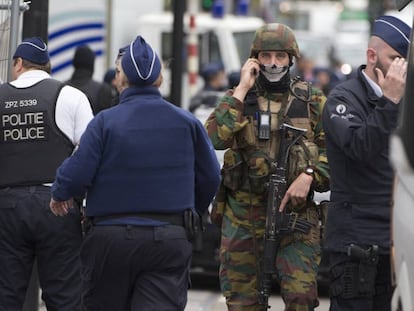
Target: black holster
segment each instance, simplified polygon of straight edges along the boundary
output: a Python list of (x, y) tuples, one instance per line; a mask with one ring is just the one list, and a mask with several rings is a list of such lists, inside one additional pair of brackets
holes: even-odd
[(82, 235), (85, 236), (87, 235), (90, 230), (93, 226), (93, 224), (91, 220), (87, 217), (83, 216), (81, 218), (81, 223)]
[(376, 244), (366, 248), (352, 244), (348, 248), (347, 253), (353, 260), (331, 270), (335, 280), (336, 279), (331, 287), (331, 296), (338, 296), (344, 299), (351, 299), (361, 297), (372, 297), (375, 293), (375, 282), (377, 271), (377, 266), (379, 258), (378, 246)]
[(196, 250), (201, 247), (202, 239), (202, 232), (204, 228), (202, 221), (202, 217), (196, 212), (191, 209), (188, 209), (184, 211), (184, 227), (186, 231), (187, 235), (189, 241), (193, 242), (193, 248)]

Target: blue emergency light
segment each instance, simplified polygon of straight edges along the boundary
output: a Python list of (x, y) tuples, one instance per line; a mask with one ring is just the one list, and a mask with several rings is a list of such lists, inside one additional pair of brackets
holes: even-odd
[(216, 0), (213, 2), (212, 11), (212, 16), (215, 18), (222, 18), (224, 15), (224, 1), (222, 0)]
[(248, 15), (249, 5), (249, 0), (240, 0), (237, 2), (236, 15), (244, 16), (246, 16)]

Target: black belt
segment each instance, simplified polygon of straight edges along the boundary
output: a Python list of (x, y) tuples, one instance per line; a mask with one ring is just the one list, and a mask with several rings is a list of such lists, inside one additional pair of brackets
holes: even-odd
[(136, 217), (143, 218), (171, 223), (172, 225), (185, 226), (184, 217), (183, 213), (176, 214), (146, 213), (132, 213), (130, 214), (121, 214), (102, 216), (93, 216), (88, 218), (93, 225), (94, 225), (100, 222), (108, 220), (112, 220), (122, 218)]

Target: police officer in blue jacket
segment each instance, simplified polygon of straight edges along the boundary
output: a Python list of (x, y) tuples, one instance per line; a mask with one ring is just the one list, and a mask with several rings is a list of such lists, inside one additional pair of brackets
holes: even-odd
[(410, 27), (398, 18), (391, 16), (382, 16), (375, 20), (367, 50), (367, 63), (359, 68), (357, 76), (335, 87), (329, 94), (323, 115), (323, 125), (326, 136), (326, 144), (331, 176), (331, 202), (328, 209), (325, 244), (329, 252), (331, 280), (330, 289), (331, 311), (389, 311), (393, 291), (390, 267), (390, 220), (392, 200), (392, 188), (394, 175), (389, 159), (389, 139), (397, 124), (399, 103), (403, 97), (406, 81), (407, 63), (406, 58), (409, 45)]
[(92, 223), (92, 227), (85, 236), (80, 256), (82, 281), (82, 306), (89, 311), (106, 310), (184, 310), (186, 303), (192, 247), (188, 237), (191, 233), (191, 217), (186, 217), (188, 211), (203, 214), (215, 194), (220, 180), (219, 167), (212, 145), (202, 124), (190, 113), (164, 100), (158, 90), (162, 80), (160, 61), (156, 53), (139, 35), (128, 47), (122, 57), (119, 75), (121, 93), (119, 105), (103, 111), (92, 120), (83, 136), (78, 150), (59, 167), (52, 191), (51, 209), (55, 215), (64, 216), (71, 206), (71, 198), (86, 193), (86, 215)]

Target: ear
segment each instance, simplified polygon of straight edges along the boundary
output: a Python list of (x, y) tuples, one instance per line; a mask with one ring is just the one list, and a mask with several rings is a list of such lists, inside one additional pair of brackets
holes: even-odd
[(124, 90), (130, 86), (129, 80), (128, 79), (122, 70), (119, 73), (119, 80), (118, 90), (120, 93)]
[(19, 57), (15, 59), (14, 58), (12, 69), (12, 77), (13, 79), (17, 79), (18, 76), (23, 72), (24, 72), (23, 61), (23, 59)]
[(366, 54), (367, 58), (367, 62), (370, 63), (376, 63), (377, 61), (378, 56), (376, 50), (372, 48), (367, 48)]

